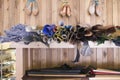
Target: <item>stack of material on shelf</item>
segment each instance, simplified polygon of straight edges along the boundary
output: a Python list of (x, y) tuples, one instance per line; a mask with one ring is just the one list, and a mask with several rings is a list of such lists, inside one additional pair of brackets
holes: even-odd
[(120, 80), (120, 74), (119, 70), (113, 70), (105, 69), (101, 69), (97, 68), (97, 69), (93, 67), (89, 66), (88, 67), (80, 66), (70, 67), (69, 65), (65, 64), (59, 67), (49, 68), (41, 69), (37, 69), (27, 70), (25, 75), (23, 76), (23, 80), (37, 80), (41, 79), (42, 80), (43, 78), (47, 79), (45, 78), (49, 79), (54, 78), (85, 78), (85, 80), (88, 80), (88, 78), (92, 79), (94, 78), (96, 79), (98, 77), (103, 77), (107, 78), (105, 77), (109, 78), (111, 76), (114, 78), (119, 78)]
[(92, 69), (94, 68), (90, 66), (88, 67), (79, 66), (75, 67), (70, 67), (69, 65), (65, 64), (59, 67), (49, 68), (41, 69), (37, 69), (27, 70), (25, 75), (23, 76), (23, 80), (30, 80), (28, 79), (29, 77), (34, 78), (38, 78), (36, 77), (45, 78), (86, 78), (87, 79), (89, 77), (94, 77), (95, 75), (94, 76)]

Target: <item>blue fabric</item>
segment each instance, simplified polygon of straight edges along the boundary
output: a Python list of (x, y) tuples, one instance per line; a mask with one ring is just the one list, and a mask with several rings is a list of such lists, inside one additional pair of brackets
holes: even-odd
[(40, 41), (44, 43), (45, 45), (49, 46), (49, 44), (43, 41), (41, 35), (36, 32), (26, 32), (25, 26), (26, 27), (28, 26), (21, 24), (17, 24), (19, 25), (14, 26), (9, 30), (3, 31), (5, 32), (5, 36), (1, 36), (0, 38), (0, 42), (3, 43), (4, 42), (8, 42), (12, 41), (17, 42), (23, 41), (25, 44), (29, 44), (31, 42), (36, 41)]
[(15, 26), (14, 26), (9, 30), (3, 31), (5, 32), (5, 36), (3, 37), (4, 36), (0, 37), (0, 41), (3, 43), (4, 42), (8, 42), (13, 41), (17, 42), (22, 41), (23, 38), (30, 35), (30, 33), (26, 32), (25, 28), (26, 26), (27, 25), (19, 24)]
[(49, 37), (52, 37), (54, 34), (55, 33), (54, 30), (56, 26), (54, 25), (45, 25), (43, 29), (43, 33)]

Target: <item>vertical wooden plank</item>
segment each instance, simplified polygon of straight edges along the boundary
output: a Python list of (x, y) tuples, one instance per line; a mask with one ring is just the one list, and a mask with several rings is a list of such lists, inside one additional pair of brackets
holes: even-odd
[(41, 54), (44, 54), (42, 53), (41, 52), (42, 49), (40, 48), (37, 49), (38, 53), (37, 51), (38, 56), (38, 60), (37, 65), (39, 70), (41, 67), (41, 61), (42, 63), (41, 58)]
[(75, 55), (74, 50), (74, 48), (69, 48), (68, 51), (68, 56), (69, 62), (72, 62), (74, 59), (74, 53)]
[(41, 68), (46, 68), (46, 49), (44, 48), (42, 48), (41, 53), (42, 53), (41, 56), (41, 62), (42, 60), (41, 64)]
[(1, 4), (4, 4), (4, 8), (3, 13), (4, 11), (4, 17), (0, 19), (2, 20), (3, 18), (3, 21), (0, 22), (3, 22), (4, 20), (3, 26), (3, 30), (2, 28), (3, 31), (7, 29), (8, 29), (9, 25), (9, 1), (8, 0), (4, 0), (4, 3)]
[(107, 54), (107, 48), (102, 48), (102, 55), (103, 53), (102, 60), (102, 66), (103, 68), (107, 68), (108, 67), (107, 62), (107, 56), (108, 52)]
[[(118, 6), (117, 4), (118, 10), (118, 14), (120, 14), (120, 0), (118, 0)], [(120, 15), (118, 15), (118, 20), (117, 18), (118, 22), (118, 25), (120, 25)]]
[(50, 50), (53, 50), (49, 48), (47, 49), (46, 50), (46, 67), (50, 68), (52, 64), (51, 65), (52, 61), (52, 51)]
[(112, 25), (113, 23), (113, 5), (112, 7), (113, 3), (112, 5), (112, 0), (108, 0), (110, 1), (107, 1), (107, 25)]
[(118, 0), (113, 0), (113, 25), (118, 25)]
[[(23, 56), (24, 60), (23, 58), (24, 61), (23, 62), (24, 70), (28, 70), (29, 66), (28, 68), (28, 50), (29, 49), (25, 48), (23, 50), (24, 55)], [(24, 74), (23, 73), (23, 75), (24, 75)]]
[(63, 51), (62, 54), (63, 63), (66, 63), (68, 60), (68, 54), (67, 56), (68, 52), (68, 50), (69, 49), (65, 48), (61, 51)]
[(114, 48), (114, 69), (118, 69), (119, 61), (119, 48)]
[(95, 23), (96, 20), (95, 15), (91, 15), (90, 18), (90, 24), (91, 26), (96, 25), (96, 21)]
[(15, 0), (15, 9), (14, 7), (15, 11), (15, 25), (20, 23), (20, 0)]
[(25, 71), (24, 64), (25, 66), (24, 61), (24, 57), (23, 48), (17, 48), (16, 51), (16, 80), (22, 80), (23, 74), (24, 76)]
[(35, 48), (36, 58), (36, 63), (37, 69), (40, 69), (41, 67), (41, 58), (40, 60), (41, 52), (40, 54), (41, 50), (42, 49), (37, 48), (36, 50)]
[(32, 58), (33, 62), (32, 65), (34, 69), (36, 68), (35, 64), (36, 66), (35, 58), (36, 60), (35, 51), (33, 47), (31, 50), (31, 54), (33, 55)]
[(39, 14), (36, 16), (35, 17), (36, 22), (35, 20), (36, 24), (36, 25), (40, 25), (41, 27), (42, 22), (41, 18), (42, 20), (42, 2), (41, 1), (43, 0), (36, 0), (38, 3)]
[(64, 52), (63, 48), (60, 48), (61, 52), (60, 55), (61, 53), (60, 58), (61, 63), (64, 63), (63, 54), (63, 50)]
[(61, 65), (61, 57), (60, 59), (61, 53), (61, 48), (57, 48), (57, 57), (56, 55), (57, 59), (57, 65)]
[(97, 48), (97, 67), (102, 68), (102, 48)]
[(52, 0), (47, 0), (46, 5), (47, 5), (46, 10), (46, 14), (47, 12), (46, 17), (46, 23), (51, 24), (52, 22)]
[[(73, 25), (80, 24), (80, 16), (81, 18), (80, 13), (80, 0), (77, 0), (75, 3), (73, 8), (71, 9), (75, 10), (75, 14), (76, 15), (73, 14), (71, 14), (75, 16), (75, 18), (74, 21), (75, 19), (75, 24), (71, 24)], [(74, 0), (72, 0), (72, 1), (73, 1)], [(75, 6), (75, 9), (74, 8)]]
[(30, 17), (30, 23), (29, 23), (31, 27), (36, 26), (35, 21), (35, 17), (36, 16), (32, 15)]
[(65, 61), (66, 54), (65, 49), (62, 48), (62, 54), (61, 55), (62, 63), (65, 63), (66, 59)]
[(118, 48), (118, 52), (119, 52), (118, 57), (119, 61), (118, 59), (118, 69), (120, 69), (120, 48)]
[(92, 63), (90, 58), (92, 57), (88, 56), (85, 56), (85, 60), (86, 58), (85, 62), (86, 66), (88, 66)]
[(33, 56), (33, 67), (34, 69), (38, 69), (39, 67), (39, 62), (38, 64), (39, 58), (38, 60), (39, 56), (39, 55), (38, 51), (39, 52), (38, 48), (33, 48), (33, 52), (32, 50)]
[[(52, 66), (57, 66), (57, 57), (58, 53), (57, 49), (52, 48)], [(59, 57), (61, 57), (60, 55)]]
[(52, 4), (51, 2), (52, 6), (52, 11), (51, 9), (52, 13), (51, 11), (52, 15), (52, 23), (56, 24), (57, 25), (58, 24), (57, 19), (57, 18), (59, 15), (57, 12), (58, 5), (57, 0), (52, 0)]
[(30, 57), (31, 61), (30, 60), (31, 66), (31, 68), (34, 68), (33, 62), (34, 64), (33, 60), (33, 48), (30, 48), (30, 53), (32, 56)]
[(42, 18), (42, 25), (45, 25), (46, 23), (46, 14), (47, 16), (46, 10), (47, 6), (45, 5), (47, 1), (48, 0), (41, 0), (42, 6), (41, 5), (42, 9), (41, 7), (42, 12), (41, 10), (42, 16), (41, 20)]
[(91, 65), (94, 65), (92, 66), (97, 67), (97, 49), (96, 48), (92, 48), (93, 52), (93, 54), (91, 56)]
[(85, 0), (85, 24), (90, 24), (90, 16), (88, 12), (88, 9), (90, 0)]
[(80, 0), (80, 23), (85, 24), (85, 0)]
[(107, 51), (108, 55), (107, 53), (107, 63), (108, 69), (112, 69), (114, 66), (114, 53), (113, 55), (114, 49), (112, 48), (108, 48)]
[(30, 48), (28, 48), (28, 69), (32, 69), (33, 67), (32, 62), (33, 64), (33, 56), (32, 49)]
[(2, 0), (0, 0), (0, 36), (3, 32), (4, 24), (4, 1)]
[(25, 14), (24, 10), (25, 4), (25, 0), (20, 0), (20, 7), (21, 5), (20, 10), (20, 14), (19, 12), (20, 16), (20, 23), (23, 24), (25, 23)]
[(107, 25), (107, 0), (102, 0), (103, 8), (102, 19), (103, 21), (102, 20), (103, 24), (103, 25)]
[[(9, 0), (9, 18), (8, 16), (9, 22), (9, 27), (11, 27), (14, 25), (15, 25), (15, 15), (14, 17), (15, 13), (15, 0)], [(6, 28), (7, 30), (8, 28), (8, 27)]]
[(61, 53), (60, 58), (62, 64), (64, 62), (63, 57), (63, 49), (61, 47)]
[(38, 49), (34, 48), (32, 49), (33, 59), (33, 68), (36, 69), (37, 69), (37, 58), (38, 60), (36, 50)]

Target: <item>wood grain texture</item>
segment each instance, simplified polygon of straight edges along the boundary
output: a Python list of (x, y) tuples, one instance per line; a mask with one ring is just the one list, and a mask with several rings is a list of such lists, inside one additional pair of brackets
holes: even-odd
[(0, 34), (4, 33), (3, 32), (4, 19), (4, 1), (2, 0), (0, 0)]
[[(118, 25), (120, 21), (119, 19), (120, 15), (119, 16), (120, 10), (120, 1), (118, 0), (110, 0), (108, 1), (104, 0), (100, 0), (100, 1), (102, 8), (102, 16), (100, 17), (94, 15), (90, 16), (88, 12), (89, 2), (92, 0), (80, 0), (72, 1), (74, 0), (69, 0), (69, 2), (72, 12), (72, 16), (68, 18), (66, 17), (62, 17), (59, 15), (59, 11), (61, 7), (62, 3), (61, 0), (48, 0), (50, 1), (44, 0), (37, 0), (39, 7), (39, 15), (35, 16), (33, 14), (30, 16), (26, 15), (24, 10), (25, 6), (25, 4), (27, 0), (5, 0), (3, 1), (1, 0), (0, 11), (1, 14), (0, 15), (1, 16), (0, 21), (1, 19), (0, 24), (1, 22), (0, 26), (2, 26), (0, 30), (1, 30), (2, 33), (5, 29), (9, 28), (14, 25), (20, 23), (31, 25), (31, 26), (36, 25), (43, 25), (48, 23), (49, 24), (53, 23), (58, 24), (59, 21), (63, 20), (65, 23), (66, 24), (70, 24), (75, 25), (80, 23), (83, 24), (89, 24), (93, 25), (99, 23), (97, 24), (112, 25)], [(95, 20), (95, 24), (94, 22)]]
[[(99, 17), (95, 15), (90, 16), (88, 12), (89, 2), (92, 0), (68, 0), (72, 11), (72, 13), (71, 17), (67, 18), (68, 17), (62, 17), (59, 15), (59, 11), (62, 3), (61, 0), (37, 0), (39, 5), (39, 13), (36, 17), (32, 14), (31, 16), (26, 15), (24, 10), (25, 4), (27, 0), (0, 0), (0, 32), (3, 33), (4, 31), (5, 30), (11, 27), (16, 24), (20, 23), (29, 25), (33, 26), (36, 25), (40, 25), (51, 24), (53, 23), (58, 25), (58, 22), (62, 20), (63, 21), (67, 24), (75, 25), (78, 24), (88, 24), (93, 25), (97, 24), (110, 25), (120, 25), (120, 0), (100, 0), (102, 7), (102, 15), (103, 16)], [(60, 64), (67, 63), (71, 62), (74, 58), (75, 53), (73, 48), (69, 49), (65, 48), (65, 49), (60, 48), (56, 49), (54, 48), (50, 49), (40, 48), (42, 49), (29, 48), (28, 49), (24, 49), (23, 52), (28, 54), (18, 54), (17, 53), (17, 58), (19, 58), (19, 55), (21, 56), (25, 55), (24, 59), (26, 60), (24, 66), (29, 69), (34, 68), (44, 68), (48, 67), (59, 66)], [(96, 67), (107, 68), (112, 68), (119, 69), (120, 67), (120, 49), (118, 48), (93, 48), (93, 54), (90, 56), (86, 57), (81, 55), (80, 58), (78, 65), (92, 65)], [(20, 59), (22, 61), (21, 64), (24, 61)], [(18, 65), (17, 63), (17, 67), (19, 67)], [(22, 69), (23, 68), (19, 69), (22, 70)]]

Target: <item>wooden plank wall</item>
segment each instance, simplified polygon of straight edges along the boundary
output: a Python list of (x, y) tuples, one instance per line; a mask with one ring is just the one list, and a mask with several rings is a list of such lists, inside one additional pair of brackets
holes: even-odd
[[(47, 23), (49, 24), (53, 23), (57, 25), (58, 25), (58, 22), (62, 20), (63, 22), (64, 20), (65, 24), (70, 24), (74, 25), (79, 24), (89, 24), (93, 25), (97, 24), (110, 25), (120, 25), (120, 0), (100, 0), (102, 7), (102, 13), (103, 13), (101, 17), (98, 17), (94, 15), (90, 16), (88, 13), (88, 9), (90, 0), (68, 0), (72, 10), (72, 16), (69, 18), (64, 17), (64, 18), (59, 16), (59, 11), (61, 4), (61, 0), (37, 0), (39, 5), (39, 15), (35, 16), (33, 15), (29, 16), (25, 14), (24, 9), (25, 4), (26, 0), (0, 0), (0, 31), (3, 35), (4, 30), (5, 30), (13, 26), (14, 25), (21, 23), (22, 24), (27, 24), (32, 26), (35, 25), (43, 25)], [(74, 49), (26, 49), (25, 48), (24, 53), (27, 53), (24, 58), (26, 58), (26, 62), (25, 62), (27, 66), (26, 65), (27, 70), (29, 68), (39, 68), (50, 67), (62, 64), (67, 62), (67, 63), (72, 61), (74, 57)], [(81, 55), (79, 62), (80, 65), (88, 65), (90, 64), (98, 67), (109, 68), (113, 68), (117, 69), (120, 68), (120, 49), (118, 48), (95, 48), (93, 49), (93, 53), (91, 56), (87, 56), (87, 57)]]
[(90, 56), (86, 56), (88, 57), (80, 55), (80, 57), (79, 62), (75, 64), (72, 62), (74, 59), (75, 54), (74, 53), (74, 49), (70, 48), (69, 49), (67, 48), (64, 49), (60, 48), (55, 49), (53, 48), (51, 49), (47, 48), (49, 49), (42, 48), (38, 49), (38, 48), (36, 49), (34, 48), (28, 49), (27, 48), (23, 50), (24, 54), (24, 61), (25, 59), (24, 65), (26, 66), (25, 69), (38, 68), (36, 69), (40, 68), (44, 68), (51, 67), (60, 66), (62, 64), (66, 63), (72, 66), (77, 65), (87, 66), (91, 65), (95, 67), (103, 68), (112, 69), (120, 69), (120, 49), (116, 48), (92, 48), (93, 52), (94, 53)]

